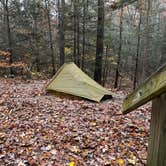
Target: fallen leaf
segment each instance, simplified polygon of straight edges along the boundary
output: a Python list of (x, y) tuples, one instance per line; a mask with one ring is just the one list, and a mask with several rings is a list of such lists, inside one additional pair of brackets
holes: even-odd
[(76, 166), (75, 162), (73, 161), (72, 160), (69, 164), (69, 166)]

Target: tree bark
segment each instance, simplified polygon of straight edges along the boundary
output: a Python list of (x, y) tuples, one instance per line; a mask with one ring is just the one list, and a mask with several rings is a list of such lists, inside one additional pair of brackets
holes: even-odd
[(64, 53), (65, 42), (64, 27), (64, 12), (65, 4), (65, 0), (61, 0), (61, 1), (58, 0), (58, 4), (59, 16), (59, 45), (60, 61), (60, 65), (63, 65), (65, 61), (65, 51)]
[(82, 27), (83, 31), (82, 46), (82, 55), (81, 64), (81, 68), (84, 69), (85, 57), (85, 38), (86, 24), (86, 5), (85, 0), (83, 0), (83, 22)]
[(145, 31), (145, 35), (144, 44), (145, 42), (144, 47), (144, 54), (142, 58), (142, 79), (143, 81), (146, 77), (147, 73), (147, 67), (145, 66), (149, 66), (148, 63), (147, 58), (148, 60), (149, 55), (150, 43), (150, 25), (149, 27), (150, 21), (150, 16), (151, 4), (151, 0), (148, 0), (147, 2), (146, 17)]
[(47, 0), (49, 1), (45, 0), (45, 4), (47, 13), (47, 17), (49, 32), (49, 44), (51, 53), (52, 63), (52, 73), (54, 76), (55, 72), (55, 65), (54, 50), (53, 46), (52, 33), (51, 22), (50, 15), (49, 0)]
[(13, 74), (13, 69), (11, 65), (12, 65), (13, 61), (13, 56), (12, 41), (11, 33), (10, 22), (9, 15), (8, 0), (6, 0), (4, 3), (5, 12), (6, 22), (7, 33), (8, 47), (8, 51), (10, 52), (9, 61), (9, 65), (10, 65), (9, 70), (9, 74), (11, 77), (14, 73)]
[(98, 82), (99, 83), (103, 82), (102, 81), (102, 62), (103, 54), (103, 50), (104, 42), (103, 44), (104, 38), (104, 0), (98, 0), (98, 14), (97, 29), (97, 33), (96, 50), (95, 67), (94, 76), (94, 80)]
[(33, 35), (33, 36), (35, 43), (35, 48), (36, 60), (35, 58), (36, 68), (37, 72), (40, 72), (40, 66), (39, 62), (40, 64), (39, 57), (39, 52), (38, 37), (38, 25), (37, 20), (38, 22), (37, 17), (38, 17), (37, 14), (37, 7), (36, 0), (34, 0), (34, 4), (35, 8), (34, 11), (35, 9), (33, 18), (34, 20), (34, 27), (33, 32), (34, 30)]
[(165, 21), (164, 30), (163, 34), (164, 32), (161, 46), (161, 54), (160, 65), (162, 65), (166, 63), (166, 18), (164, 19)]
[(77, 64), (80, 68), (80, 26), (79, 13), (78, 7), (79, 3), (79, 0), (76, 2), (78, 3), (77, 6), (77, 11), (78, 11), (76, 16), (77, 18)]
[(107, 80), (108, 70), (108, 51), (109, 47), (107, 44), (105, 51), (104, 65), (103, 68), (103, 78), (102, 85), (104, 86)]
[(122, 38), (123, 24), (123, 6), (121, 9), (120, 22), (120, 26), (119, 39), (119, 43), (120, 41), (119, 46), (119, 50), (117, 64), (116, 72), (115, 79), (114, 88), (117, 88), (118, 87), (119, 75), (120, 65), (121, 61), (121, 57), (122, 43)]
[(74, 46), (73, 58), (75, 63), (77, 64), (77, 19), (76, 14), (77, 16), (77, 11), (76, 0), (73, 1), (74, 11), (73, 12), (74, 18), (73, 22), (74, 26), (73, 24), (74, 28), (73, 31), (74, 29), (74, 43), (72, 44), (74, 44), (73, 48)]
[(133, 89), (135, 89), (137, 84), (138, 69), (139, 58), (140, 48), (140, 33), (141, 29), (142, 17), (142, 11), (140, 11), (140, 15), (138, 29), (138, 30), (137, 34), (138, 32), (137, 36), (138, 34), (137, 39), (137, 50), (136, 54), (135, 69), (134, 76)]

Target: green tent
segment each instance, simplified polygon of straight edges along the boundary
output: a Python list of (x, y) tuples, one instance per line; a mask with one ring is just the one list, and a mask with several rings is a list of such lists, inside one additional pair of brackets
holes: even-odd
[(80, 69), (74, 63), (70, 62), (71, 63), (65, 63), (58, 71), (53, 78), (49, 83), (46, 88), (49, 91), (64, 92), (62, 93), (70, 94), (72, 95), (81, 97), (98, 102), (105, 96), (109, 96), (110, 98), (112, 97), (112, 93), (103, 87), (93, 80)]

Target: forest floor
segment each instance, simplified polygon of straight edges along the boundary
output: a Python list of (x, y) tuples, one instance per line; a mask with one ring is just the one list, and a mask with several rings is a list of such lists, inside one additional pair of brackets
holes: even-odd
[[(26, 165), (33, 166), (119, 166), (135, 165), (140, 166), (145, 165), (147, 156), (147, 148), (149, 132), (150, 109), (150, 104), (126, 115), (122, 115), (121, 111), (122, 99), (107, 100), (100, 103), (91, 102), (83, 99), (81, 100), (58, 97), (54, 95), (45, 93), (45, 86), (48, 80), (44, 80), (36, 81), (37, 80), (24, 81), (17, 79), (5, 79), (1, 78), (0, 81), (0, 166), (22, 166)], [(123, 97), (125, 93), (120, 91), (115, 92)]]

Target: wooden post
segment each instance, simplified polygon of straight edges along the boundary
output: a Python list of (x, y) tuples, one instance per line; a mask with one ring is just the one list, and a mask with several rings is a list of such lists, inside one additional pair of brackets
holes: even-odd
[(150, 134), (148, 152), (148, 156), (147, 165), (150, 166), (166, 166), (166, 64), (162, 67), (144, 82), (140, 87), (133, 91), (133, 93), (128, 96), (124, 101), (123, 106), (123, 113), (125, 114), (132, 111), (142, 105), (152, 100), (152, 112), (150, 128)]
[(150, 130), (149, 146), (148, 153), (148, 166), (166, 166), (166, 93), (162, 95), (153, 100), (152, 105), (152, 114)]

